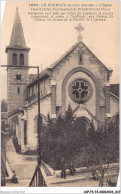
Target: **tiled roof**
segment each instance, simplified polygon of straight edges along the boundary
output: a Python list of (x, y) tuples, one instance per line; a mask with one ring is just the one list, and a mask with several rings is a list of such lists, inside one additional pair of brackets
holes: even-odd
[(110, 87), (110, 92), (116, 96), (119, 97), (119, 84), (111, 84)]
[[(47, 68), (43, 70), (39, 75), (39, 79), (41, 79), (46, 76), (50, 76), (49, 70)], [(29, 82), (29, 85), (35, 83), (38, 79), (37, 73), (36, 75), (35, 73), (32, 77), (30, 73), (30, 78), (31, 76), (30, 81), (32, 82)], [(33, 80), (31, 79), (33, 76)]]
[(29, 83), (33, 82), (37, 76), (36, 74), (29, 74)]

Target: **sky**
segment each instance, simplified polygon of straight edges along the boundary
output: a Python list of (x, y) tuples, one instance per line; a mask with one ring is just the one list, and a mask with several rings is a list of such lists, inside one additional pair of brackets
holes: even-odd
[[(30, 11), (29, 5), (30, 1), (7, 1), (6, 4), (2, 21), (1, 36), (1, 64), (7, 65), (7, 54), (5, 53), (5, 49), (9, 44), (15, 15), (16, 7), (18, 7), (21, 20), (25, 37), (26, 45), (31, 48), (29, 55), (29, 65), (37, 66), (39, 65), (43, 69), (49, 66), (65, 53), (69, 48), (77, 42), (78, 32), (74, 29), (80, 22), (76, 22), (72, 21), (68, 22), (50, 22), (48, 21), (44, 22), (38, 21), (34, 21), (28, 14), (29, 9)], [(111, 79), (111, 83), (119, 83), (119, 13), (118, 2), (111, 2), (113, 7), (114, 18), (108, 21), (92, 22), (82, 21), (81, 24), (86, 29), (82, 31), (83, 41), (85, 45), (101, 60), (106, 67), (113, 69), (113, 73)], [(2, 68), (1, 71), (1, 80), (2, 84), (1, 88), (2, 98), (7, 98), (7, 74), (6, 70)], [(32, 69), (30, 73), (35, 73)], [(41, 3), (41, 1), (38, 2)], [(83, 3), (83, 1), (80, 2)]]

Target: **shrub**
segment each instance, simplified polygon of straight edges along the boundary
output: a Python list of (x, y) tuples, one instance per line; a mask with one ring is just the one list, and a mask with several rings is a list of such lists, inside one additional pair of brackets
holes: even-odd
[(96, 131), (92, 122), (90, 122), (90, 126), (87, 132), (85, 124), (82, 119), (78, 118), (75, 117), (72, 110), (70, 104), (64, 118), (60, 114), (57, 119), (53, 121), (48, 114), (47, 119), (47, 125), (42, 127), (41, 139), (42, 155), (43, 160), (51, 165), (54, 169), (59, 169), (60, 167), (59, 163), (62, 157), (65, 158), (65, 159), (68, 164), (71, 160), (74, 163), (75, 167), (88, 166), (94, 164), (92, 163), (99, 164), (103, 164), (109, 162), (114, 162), (118, 160), (119, 156), (119, 125), (118, 123), (114, 121), (109, 124), (110, 125), (97, 129)]

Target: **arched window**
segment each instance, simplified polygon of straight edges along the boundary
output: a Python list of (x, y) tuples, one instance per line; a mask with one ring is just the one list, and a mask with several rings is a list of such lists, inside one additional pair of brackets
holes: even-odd
[(24, 64), (24, 55), (22, 54), (20, 54), (20, 66), (23, 66)]
[[(35, 122), (35, 127), (34, 125), (35, 131), (36, 134), (38, 130), (38, 115), (37, 115), (34, 120)], [(43, 120), (44, 118), (41, 114), (40, 116), (40, 125), (43, 125)]]
[(13, 65), (17, 65), (17, 54), (15, 52), (13, 55), (12, 61), (13, 59)]
[(83, 65), (83, 57), (82, 53), (79, 52), (78, 59), (79, 65)]
[(18, 96), (20, 93), (20, 88), (18, 86)]

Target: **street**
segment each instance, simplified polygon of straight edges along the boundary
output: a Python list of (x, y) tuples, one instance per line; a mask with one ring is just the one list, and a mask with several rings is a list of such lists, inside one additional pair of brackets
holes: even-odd
[(15, 170), (19, 183), (17, 184), (9, 183), (11, 182), (6, 183), (6, 186), (20, 186), (18, 187), (24, 186), (28, 186), (34, 173), (37, 163), (36, 160), (36, 156), (24, 155), (16, 153), (12, 140), (13, 139), (9, 139), (7, 143), (6, 155), (9, 165), (11, 169), (11, 170)]

